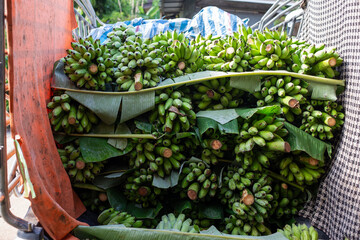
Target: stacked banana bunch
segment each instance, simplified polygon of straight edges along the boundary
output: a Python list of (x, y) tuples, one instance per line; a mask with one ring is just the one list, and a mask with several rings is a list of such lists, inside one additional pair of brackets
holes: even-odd
[(253, 94), (258, 100), (256, 105), (259, 107), (267, 105), (278, 105), (282, 107), (282, 111), (287, 121), (292, 122), (295, 120), (295, 116), (299, 115), (302, 113), (300, 105), (306, 103), (306, 97), (308, 94), (308, 84), (306, 81), (298, 79), (294, 79), (289, 76), (281, 77), (274, 77), (276, 76), (263, 79), (262, 84), (262, 90)]
[(104, 210), (98, 217), (97, 221), (102, 225), (111, 225), (122, 224), (127, 227), (140, 228), (141, 228), (143, 224), (143, 220), (138, 220), (133, 216), (125, 212), (116, 211), (115, 209), (111, 208)]
[(303, 74), (308, 74), (318, 76), (320, 77), (333, 78), (339, 74), (334, 68), (341, 65), (343, 61), (343, 59), (339, 57), (339, 53), (336, 53), (336, 48), (325, 48), (325, 44), (318, 45), (314, 45), (306, 44), (301, 46), (292, 54), (291, 58), (292, 62), (291, 71), (296, 72)]
[(136, 146), (130, 153), (130, 168), (137, 167), (144, 167), (148, 168), (151, 174), (157, 173), (162, 178), (171, 174), (171, 171), (180, 169), (181, 162), (187, 159), (182, 153), (186, 148), (174, 137), (171, 138), (161, 138), (157, 140), (141, 139), (133, 139)]
[[(179, 34), (176, 30), (172, 32), (166, 32), (166, 34), (161, 34), (160, 36), (161, 40), (167, 42), (167, 52), (163, 55), (164, 63), (163, 67), (166, 73), (165, 76), (168, 77), (175, 77), (183, 75), (187, 73), (192, 73), (196, 72), (201, 71), (203, 66), (203, 62), (201, 54), (194, 44), (188, 44), (190, 43), (189, 39), (185, 37), (184, 33)], [(153, 37), (158, 41), (158, 37)], [(160, 45), (162, 43), (159, 41)], [(166, 46), (165, 44), (162, 46)]]
[(109, 204), (108, 199), (106, 193), (92, 190), (84, 189), (76, 189), (76, 191), (83, 203), (86, 208), (98, 214), (105, 210), (105, 209), (109, 207)]
[(196, 121), (196, 114), (193, 110), (191, 99), (185, 95), (183, 91), (179, 90), (175, 91), (171, 88), (166, 88), (165, 91), (157, 91), (155, 99), (155, 108), (152, 112), (149, 117), (149, 122), (154, 124), (164, 132), (169, 133), (187, 132), (191, 127), (195, 125)]
[(99, 174), (104, 166), (102, 162), (86, 163), (82, 158), (78, 141), (77, 139), (73, 144), (69, 144), (63, 149), (57, 149), (64, 167), (67, 171), (70, 178), (73, 182), (81, 182), (92, 181), (95, 177), (95, 176)]
[(277, 70), (286, 69), (287, 65), (291, 59), (292, 53), (299, 47), (297, 46), (306, 42), (291, 38), (287, 38), (287, 35), (285, 31), (277, 31), (279, 30), (271, 31), (266, 28), (262, 34), (259, 30), (255, 30), (252, 34), (247, 34), (242, 31), (243, 35), (247, 36), (247, 42), (249, 49), (251, 57), (249, 63), (253, 69), (270, 70)]
[(269, 215), (274, 217), (278, 219), (287, 219), (291, 218), (298, 213), (298, 211), (302, 209), (304, 204), (306, 200), (306, 196), (299, 189), (295, 188), (291, 188), (285, 183), (276, 183), (274, 187), (273, 192), (274, 199), (271, 203), (272, 207), (270, 211), (269, 210)]
[(199, 83), (193, 86), (193, 93), (192, 97), (195, 101), (195, 105), (197, 106), (197, 110), (218, 110), (232, 108), (236, 108), (241, 105), (242, 105), (244, 101), (241, 97), (244, 95), (244, 91), (234, 88), (230, 87), (230, 82), (228, 78), (222, 78), (220, 79), (215, 79)]
[(310, 185), (316, 182), (321, 176), (324, 170), (320, 162), (312, 158), (308, 157), (294, 155), (290, 155), (283, 158), (280, 162), (279, 166), (280, 174), (290, 182), (295, 182), (301, 185), (305, 184)]
[(141, 204), (145, 208), (151, 206), (156, 206), (158, 203), (158, 197), (161, 193), (161, 189), (152, 186), (153, 176), (153, 172), (149, 169), (141, 168), (139, 169), (135, 169), (133, 173), (128, 177), (124, 183), (124, 194), (127, 198), (129, 200), (136, 203)]
[(226, 218), (225, 219), (225, 224), (224, 228), (222, 232), (227, 234), (238, 235), (249, 235), (253, 236), (270, 235), (271, 233), (270, 229), (265, 226), (264, 224), (260, 223), (256, 223), (252, 225), (248, 223), (243, 221), (238, 215), (234, 214), (233, 214)]
[(199, 227), (195, 225), (191, 225), (192, 223), (192, 219), (188, 218), (189, 219), (185, 219), (185, 215), (180, 213), (178, 217), (177, 217), (172, 213), (171, 213), (167, 215), (164, 215), (160, 218), (162, 219), (157, 226), (156, 229), (163, 230), (177, 230), (183, 232), (195, 233), (199, 233)]
[[(256, 146), (263, 150), (272, 151), (286, 152), (290, 152), (290, 145), (285, 141), (281, 138), (286, 136), (288, 132), (284, 127), (284, 122), (277, 119), (273, 116), (255, 115), (249, 119), (245, 120), (241, 127), (240, 135), (235, 139), (239, 144), (235, 148), (235, 154), (237, 155), (252, 151)], [(264, 159), (267, 162), (261, 163), (266, 167), (268, 166), (267, 161)], [(241, 156), (239, 156), (237, 160), (241, 162)]]
[(162, 51), (158, 47), (159, 43), (153, 43), (148, 39), (144, 40), (139, 36), (131, 35), (133, 36), (127, 37), (123, 44), (118, 48), (119, 52), (116, 55), (115, 63), (118, 64), (114, 74), (114, 76), (119, 87), (118, 91), (137, 91), (143, 89), (143, 88), (154, 87), (160, 82), (160, 76), (163, 72), (163, 68), (161, 66), (163, 60), (162, 57)]
[(203, 136), (202, 143), (203, 150), (201, 154), (201, 158), (206, 164), (211, 165), (216, 165), (219, 161), (219, 157), (220, 159), (224, 158), (224, 153), (230, 149), (226, 143), (227, 142), (225, 138), (226, 137), (220, 137), (215, 134), (212, 135), (207, 135)]
[(82, 105), (71, 99), (69, 95), (65, 94), (59, 95), (55, 95), (52, 99), (52, 101), (47, 104), (47, 108), (51, 110), (49, 113), (49, 119), (54, 131), (57, 132), (61, 130), (68, 134), (75, 132), (80, 133), (87, 133), (91, 131), (93, 125), (99, 124), (99, 119), (93, 112)]
[(283, 230), (278, 229), (278, 232), (281, 232), (284, 236), (290, 240), (297, 240), (301, 239), (308, 240), (318, 240), (318, 233), (313, 226), (308, 227), (304, 224), (300, 225), (293, 224), (290, 226), (291, 225), (286, 225)]
[(205, 67), (207, 70), (224, 71), (239, 72), (243, 72), (247, 69), (249, 64), (244, 55), (245, 53), (245, 41), (237, 39), (233, 36), (227, 36), (224, 38), (220, 38), (210, 41), (206, 41), (205, 53), (203, 58), (205, 63)]
[(181, 183), (179, 187), (180, 191), (180, 195), (183, 199), (187, 196), (190, 200), (194, 201), (199, 200), (206, 200), (215, 196), (217, 191), (218, 185), (218, 178), (216, 174), (202, 162), (191, 162), (188, 166), (183, 168), (179, 180)]
[(114, 28), (112, 32), (111, 32), (107, 35), (108, 39), (107, 38), (106, 46), (109, 50), (109, 52), (112, 56), (112, 60), (119, 64), (116, 57), (121, 56), (121, 52), (120, 48), (127, 39), (134, 41), (137, 36), (141, 36), (143, 35), (139, 32), (136, 33), (134, 27), (130, 26), (121, 25), (121, 26)]
[(322, 140), (330, 140), (334, 138), (333, 132), (341, 128), (344, 123), (344, 118), (343, 107), (335, 102), (330, 101), (310, 100), (312, 101), (307, 101), (304, 105), (302, 116), (302, 124), (300, 127), (300, 129)]
[(263, 223), (265, 218), (267, 218), (267, 212), (272, 206), (268, 203), (274, 199), (271, 193), (272, 189), (270, 185), (271, 179), (265, 174), (251, 172), (247, 172), (242, 168), (235, 166), (228, 166), (226, 170), (223, 173), (222, 186), (220, 192), (221, 202), (228, 205), (232, 210), (244, 220), (252, 222), (255, 221), (259, 223)]
[(105, 90), (105, 84), (112, 82), (112, 77), (114, 73), (113, 66), (114, 68), (114, 63), (111, 58), (111, 55), (105, 45), (101, 45), (99, 40), (95, 40), (91, 37), (85, 39), (81, 39), (77, 42), (71, 42), (72, 49), (67, 50), (68, 55), (61, 60), (65, 63), (64, 70), (70, 80), (74, 82), (78, 88), (86, 87), (86, 89), (99, 90)]

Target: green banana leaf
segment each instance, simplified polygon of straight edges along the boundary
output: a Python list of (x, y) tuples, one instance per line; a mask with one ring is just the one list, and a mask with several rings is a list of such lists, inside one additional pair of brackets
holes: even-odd
[(167, 176), (164, 178), (159, 177), (156, 173), (153, 178), (152, 185), (158, 188), (165, 189), (167, 189), (173, 187), (177, 185), (179, 180), (179, 175), (180, 175), (179, 171), (175, 170), (173, 170), (170, 175), (171, 176)]
[(188, 209), (192, 209), (192, 204), (190, 200), (181, 200), (177, 201), (174, 205), (174, 212), (177, 214), (181, 214), (184, 210)]
[(320, 100), (327, 100), (336, 101), (337, 99), (337, 86), (335, 85), (329, 85), (321, 83), (311, 82), (309, 86), (309, 88), (311, 92), (311, 99)]
[(233, 120), (225, 124), (218, 124), (218, 128), (221, 134), (239, 134), (239, 128), (238, 123), (236, 119)]
[(152, 131), (152, 124), (140, 121), (134, 121), (136, 128), (137, 128), (145, 132), (146, 133), (151, 133)]
[(261, 87), (261, 76), (238, 76), (236, 77), (231, 77), (230, 80), (230, 86), (234, 88), (236, 88), (253, 93), (257, 91), (260, 91)]
[(125, 95), (123, 96), (121, 112), (121, 116), (120, 123), (122, 123), (133, 118), (153, 109), (155, 106), (155, 91), (151, 91), (149, 92), (140, 92), (132, 94)]
[(127, 175), (128, 174), (133, 172), (135, 170), (133, 169), (125, 169), (114, 173), (106, 174), (101, 174), (95, 177), (96, 178), (92, 181), (95, 186), (106, 190), (116, 186), (120, 185)]
[(113, 134), (115, 130), (115, 124), (113, 124), (109, 125), (104, 123), (105, 122), (100, 122), (99, 124), (94, 126), (91, 132), (91, 133), (98, 134)]
[(199, 131), (201, 135), (205, 133), (208, 129), (214, 129), (214, 131), (218, 129), (218, 125), (219, 125), (215, 120), (203, 117), (197, 117), (197, 125), (199, 129)]
[(202, 117), (198, 117), (200, 118), (197, 118), (197, 125), (199, 128), (200, 134), (204, 134), (208, 129), (220, 130), (221, 134), (239, 134), (239, 129), (238, 124), (236, 119), (232, 120), (231, 121), (224, 124), (221, 124), (212, 119)]
[(224, 217), (223, 205), (218, 203), (201, 203), (197, 206), (199, 206), (199, 212), (200, 218), (217, 219), (223, 219)]
[(123, 190), (117, 187), (116, 187), (111, 188), (106, 190), (109, 202), (112, 208), (113, 208), (120, 211), (125, 211), (134, 216), (137, 218), (144, 219), (144, 218), (153, 219), (155, 218), (163, 207), (159, 202), (157, 206), (153, 208), (145, 208), (139, 207), (138, 204), (133, 203), (135, 202), (128, 202), (126, 198), (123, 194)]
[(133, 144), (129, 143), (125, 149), (123, 150), (118, 149), (114, 147), (107, 143), (107, 139), (105, 138), (97, 138), (85, 137), (81, 137), (80, 140), (80, 148), (82, 156), (85, 162), (99, 162), (114, 157), (121, 156), (129, 152), (133, 149)]
[(331, 145), (320, 140), (303, 131), (291, 124), (285, 121), (285, 125), (286, 129), (290, 132), (286, 140), (290, 145), (292, 151), (299, 150), (303, 151), (310, 155), (312, 157), (320, 161), (324, 161), (325, 159), (325, 152), (327, 152), (328, 156), (331, 157), (332, 150)]
[(241, 117), (245, 119), (251, 118), (255, 113), (260, 114), (268, 115), (271, 114), (280, 114), (282, 109), (278, 106), (273, 105), (275, 106), (269, 106), (254, 108), (243, 108), (229, 109), (221, 110), (205, 111), (201, 111), (196, 114), (198, 118), (201, 117), (211, 119), (221, 124), (225, 124), (239, 117)]
[(77, 88), (73, 82), (68, 78), (64, 72), (64, 69), (65, 63), (59, 60), (54, 63), (54, 65), (53, 76), (51, 84), (52, 87), (56, 88), (60, 87), (70, 89), (77, 89)]
[(265, 240), (284, 240), (288, 239), (280, 233), (276, 233), (268, 236), (257, 237), (249, 236), (244, 236), (232, 235), (224, 234), (220, 232), (214, 227), (212, 227), (206, 231), (202, 231), (200, 234), (192, 233), (187, 233), (175, 231), (145, 229), (131, 228), (127, 228), (122, 225), (106, 225), (104, 226), (95, 226), (91, 227), (87, 226), (79, 226), (74, 229), (74, 235), (81, 239), (85, 239), (112, 240), (124, 239), (129, 240), (197, 240), (242, 240), (260, 239)]
[(61, 144), (65, 144), (73, 141), (79, 137), (74, 136), (70, 136), (61, 134), (54, 133), (53, 136), (54, 136), (54, 140), (58, 143)]
[(72, 186), (73, 188), (77, 188), (91, 190), (101, 192), (105, 192), (105, 189), (99, 187), (91, 184), (83, 183), (73, 183)]
[(118, 95), (113, 95), (95, 94), (87, 92), (79, 92), (65, 91), (69, 96), (92, 111), (105, 123), (109, 125), (113, 124), (116, 120), (119, 112), (121, 101), (123, 97)]
[[(128, 144), (128, 139), (126, 138), (109, 138), (107, 143), (114, 147), (121, 150), (125, 150)], [(123, 124), (118, 124), (117, 128), (114, 133), (117, 134), (131, 134), (131, 131), (125, 123), (121, 123)]]

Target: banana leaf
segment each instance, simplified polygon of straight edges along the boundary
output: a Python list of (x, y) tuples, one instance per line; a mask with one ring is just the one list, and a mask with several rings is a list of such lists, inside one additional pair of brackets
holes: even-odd
[(127, 228), (122, 225), (106, 225), (104, 226), (95, 226), (91, 227), (87, 226), (79, 226), (74, 229), (74, 235), (80, 239), (84, 239), (89, 238), (89, 239), (108, 240), (116, 240), (120, 239), (135, 240), (192, 240), (232, 240), (230, 239), (239, 240), (248, 240), (252, 239), (273, 240), (285, 240), (288, 239), (280, 233), (276, 233), (271, 235), (258, 237), (248, 236), (244, 236), (232, 235), (224, 234), (220, 232), (214, 227), (212, 227), (206, 231), (202, 231), (200, 234), (192, 233), (187, 233), (176, 231), (159, 230), (131, 228)]
[(332, 149), (331, 150), (331, 145), (320, 140), (303, 131), (291, 124), (285, 121), (285, 125), (286, 129), (290, 132), (286, 140), (290, 145), (292, 151), (299, 150), (303, 151), (310, 155), (312, 157), (320, 161), (324, 161), (325, 159), (325, 152), (327, 152), (328, 156), (331, 157)]
[(229, 109), (221, 110), (205, 111), (201, 111), (196, 114), (199, 119), (201, 117), (211, 119), (221, 124), (225, 124), (239, 117), (241, 117), (245, 119), (251, 118), (255, 113), (260, 114), (266, 115), (273, 114), (280, 114), (282, 109), (278, 106), (264, 106), (266, 107), (250, 108), (245, 108)]
[(52, 87), (57, 88), (59, 87), (71, 89), (77, 89), (77, 88), (73, 82), (68, 78), (64, 72), (64, 69), (65, 63), (59, 60), (54, 63), (54, 65), (53, 76), (51, 84)]
[(125, 169), (123, 170), (121, 170), (115, 173), (105, 174), (101, 174), (95, 177), (94, 181), (93, 179), (93, 184), (97, 187), (104, 189), (109, 189), (113, 187), (120, 185), (127, 175), (128, 174), (133, 172), (135, 170), (133, 169), (129, 169), (131, 170)]
[(192, 209), (192, 204), (190, 200), (181, 200), (177, 201), (174, 205), (174, 212), (177, 214), (181, 214), (184, 210), (188, 209)]
[(125, 154), (132, 150), (133, 146), (134, 145), (130, 142), (124, 150), (121, 150), (114, 147), (107, 143), (107, 139), (103, 138), (102, 138), (81, 137), (80, 140), (80, 148), (82, 156), (85, 162), (98, 162), (103, 161), (110, 158), (124, 155)]
[[(121, 150), (125, 150), (128, 144), (128, 139), (126, 138), (109, 138), (107, 143), (114, 147)], [(123, 124), (118, 124), (117, 128), (114, 133), (117, 134), (131, 134), (131, 130), (129, 129), (125, 123), (121, 123)]]
[(311, 92), (311, 99), (320, 100), (327, 100), (336, 101), (337, 99), (337, 86), (335, 85), (330, 85), (321, 83), (311, 82), (309, 86), (309, 88)]
[(57, 143), (61, 144), (65, 144), (73, 141), (79, 137), (65, 135), (61, 134), (54, 133), (53, 136), (54, 134), (54, 139)]
[(152, 124), (140, 121), (134, 121), (136, 128), (137, 128), (145, 132), (146, 133), (151, 133), (152, 131)]
[(257, 75), (259, 76), (241, 76), (231, 77), (230, 80), (230, 85), (231, 87), (240, 89), (248, 92), (253, 93), (257, 91), (260, 91), (261, 87), (261, 76)]
[(123, 190), (117, 187), (114, 187), (106, 190), (107, 194), (111, 207), (117, 210), (121, 211), (125, 211), (129, 213), (137, 218), (144, 219), (144, 218), (153, 219), (155, 218), (163, 207), (159, 202), (156, 207), (152, 208), (143, 208), (139, 206), (133, 202), (129, 202), (123, 194)]
[(221, 134), (239, 134), (239, 128), (238, 123), (236, 119), (233, 120), (225, 124), (218, 124), (218, 127)]
[(151, 91), (149, 92), (140, 92), (132, 94), (128, 94), (123, 96), (121, 112), (121, 116), (120, 123), (122, 123), (133, 118), (153, 109), (155, 106), (155, 91)]
[(178, 184), (180, 172), (176, 170), (173, 170), (170, 175), (163, 178), (159, 177), (156, 173), (153, 178), (152, 185), (158, 188), (165, 189), (167, 189), (175, 186)]
[(199, 216), (200, 218), (215, 219), (223, 219), (224, 217), (223, 205), (218, 203), (201, 203), (197, 206), (199, 206)]
[(199, 128), (200, 134), (204, 134), (208, 129), (213, 129), (214, 131), (218, 130), (222, 133), (220, 134), (239, 134), (239, 129), (238, 124), (236, 119), (230, 121), (224, 124), (221, 124), (212, 119), (202, 117), (198, 117), (200, 118), (197, 118), (197, 125)]
[(78, 92), (66, 91), (67, 94), (81, 104), (88, 108), (92, 111), (105, 123), (109, 125), (113, 124), (116, 120), (119, 112), (121, 101), (124, 96), (117, 95), (113, 95), (97, 94), (86, 92)]

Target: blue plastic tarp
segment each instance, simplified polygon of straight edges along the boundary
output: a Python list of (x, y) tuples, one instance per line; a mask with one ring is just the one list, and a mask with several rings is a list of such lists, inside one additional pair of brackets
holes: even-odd
[(176, 30), (179, 32), (184, 32), (186, 37), (193, 38), (199, 33), (204, 36), (211, 34), (214, 36), (220, 36), (231, 35), (234, 31), (238, 31), (238, 26), (244, 24), (246, 27), (249, 19), (241, 19), (235, 15), (231, 14), (216, 7), (205, 7), (195, 15), (192, 19), (180, 18), (168, 20), (159, 19), (147, 20), (140, 18), (133, 19), (132, 21), (120, 22), (113, 24), (107, 24), (101, 27), (93, 29), (90, 34), (93, 38), (98, 39), (103, 43), (107, 38), (107, 34), (111, 32), (113, 29), (122, 25), (129, 25), (134, 26), (137, 32), (141, 32), (144, 38), (150, 38), (159, 33), (169, 30), (171, 31)]

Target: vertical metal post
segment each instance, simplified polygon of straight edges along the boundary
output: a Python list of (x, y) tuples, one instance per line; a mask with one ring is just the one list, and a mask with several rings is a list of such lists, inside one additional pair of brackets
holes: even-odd
[(6, 109), (5, 92), (5, 53), (4, 24), (4, 0), (0, 0), (0, 198), (1, 216), (6, 222), (14, 227), (26, 232), (32, 232), (32, 225), (26, 221), (22, 219), (16, 217), (10, 212), (9, 195), (8, 190), (7, 167), (6, 137), (6, 118), (5, 113)]

